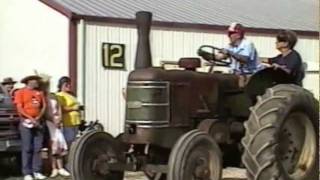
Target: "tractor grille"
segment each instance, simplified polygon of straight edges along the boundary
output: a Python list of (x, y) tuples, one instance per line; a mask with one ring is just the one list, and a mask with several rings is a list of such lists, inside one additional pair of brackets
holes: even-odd
[(128, 81), (127, 92), (126, 117), (126, 124), (136, 124), (142, 127), (157, 127), (155, 126), (161, 127), (169, 125), (170, 114), (169, 87), (169, 82), (142, 81)]

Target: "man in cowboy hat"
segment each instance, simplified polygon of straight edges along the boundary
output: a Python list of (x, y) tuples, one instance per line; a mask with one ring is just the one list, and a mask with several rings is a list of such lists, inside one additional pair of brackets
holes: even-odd
[(11, 93), (14, 88), (15, 83), (16, 85), (16, 81), (12, 80), (14, 79), (10, 77), (6, 77), (6, 79), (5, 77), (1, 83), (1, 84), (4, 88), (4, 90), (5, 90), (7, 94), (11, 94)]
[(44, 138), (42, 122), (43, 124), (43, 117), (46, 107), (45, 98), (43, 92), (39, 91), (39, 85), (41, 77), (34, 75), (25, 77), (20, 81), (26, 85), (24, 88), (18, 90), (15, 95), (15, 103), (17, 107), (19, 113), (21, 117), (21, 121), (19, 127), (21, 135), (22, 145), (22, 171), (24, 175), (25, 180), (39, 179), (43, 179), (47, 178), (41, 173), (42, 162), (40, 152), (43, 146), (43, 136)]

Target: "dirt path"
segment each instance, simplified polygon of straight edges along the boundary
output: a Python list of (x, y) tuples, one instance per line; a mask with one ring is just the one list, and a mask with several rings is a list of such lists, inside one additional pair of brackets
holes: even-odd
[[(227, 168), (223, 170), (223, 180), (246, 180), (246, 173), (245, 169), (233, 168)], [(127, 173), (126, 176), (126, 180), (149, 180), (142, 174), (144, 173)]]
[[(246, 180), (245, 175), (245, 171), (244, 169), (232, 168), (228, 168), (223, 170), (223, 180)], [(138, 173), (126, 173), (126, 177), (125, 180), (148, 180), (144, 175), (144, 174), (140, 172)], [(0, 180), (22, 180), (22, 177), (0, 177)], [(71, 180), (71, 178), (64, 178), (59, 177), (55, 178), (48, 178), (48, 180)]]

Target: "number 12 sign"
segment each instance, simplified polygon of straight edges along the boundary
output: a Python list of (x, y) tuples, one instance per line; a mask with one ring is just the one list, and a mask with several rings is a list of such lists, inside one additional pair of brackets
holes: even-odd
[(109, 69), (115, 69), (124, 70), (125, 68), (125, 46), (124, 44), (108, 43), (103, 43), (102, 46), (102, 59), (103, 67)]

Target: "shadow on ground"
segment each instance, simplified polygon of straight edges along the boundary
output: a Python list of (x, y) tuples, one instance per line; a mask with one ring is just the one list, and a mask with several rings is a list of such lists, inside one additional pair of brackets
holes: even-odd
[[(20, 168), (21, 167), (20, 163), (19, 165), (15, 159), (10, 159), (4, 158), (6, 159), (1, 159), (0, 164), (0, 180), (23, 180)], [(48, 180), (71, 180), (71, 178), (57, 177), (55, 178), (48, 178)]]

